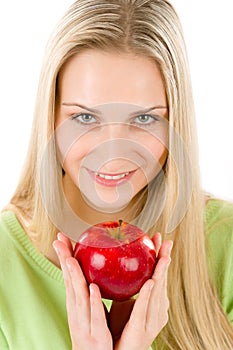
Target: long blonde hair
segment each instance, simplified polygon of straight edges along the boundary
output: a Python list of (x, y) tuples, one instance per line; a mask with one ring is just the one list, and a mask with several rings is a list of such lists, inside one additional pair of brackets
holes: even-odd
[[(215, 290), (210, 281), (206, 259), (206, 245), (203, 224), (204, 199), (199, 180), (195, 119), (190, 77), (185, 46), (180, 22), (172, 5), (166, 0), (79, 0), (73, 4), (58, 24), (47, 46), (39, 84), (31, 139), (26, 160), (18, 186), (10, 203), (18, 214), (29, 219), (31, 236), (41, 248), (41, 242), (53, 241), (56, 230), (44, 207), (41, 195), (41, 171), (45, 172), (43, 187), (47, 196), (59, 208), (59, 196), (57, 197), (57, 188), (61, 182), (62, 168), (57, 159), (55, 140), (50, 138), (54, 130), (54, 122), (57, 78), (62, 65), (74, 54), (88, 48), (133, 53), (153, 58), (160, 68), (164, 80), (169, 108), (169, 124), (179, 136), (183, 143), (190, 162), (183, 162), (185, 152), (177, 143), (177, 138), (169, 137), (169, 152), (162, 180), (157, 179), (154, 185), (157, 195), (151, 196), (148, 209), (141, 212), (140, 220), (145, 223), (153, 222), (156, 215), (156, 204), (162, 195), (158, 189), (163, 188), (162, 183), (166, 181), (166, 195), (164, 201), (164, 208), (154, 227), (147, 225), (150, 233), (156, 229), (163, 233), (163, 239), (168, 233), (168, 223), (174, 215), (180, 190), (182, 192), (181, 199), (188, 202), (185, 214), (170, 231), (174, 240), (174, 245), (169, 275), (168, 291), (170, 300), (169, 321), (156, 340), (156, 345), (160, 349), (173, 349), (228, 350), (233, 347), (233, 331), (220, 305)], [(45, 167), (41, 167), (45, 150), (50, 139), (50, 151)], [(187, 199), (185, 194), (190, 192), (189, 174), (192, 173), (191, 196)], [(178, 173), (176, 160), (180, 160)]]

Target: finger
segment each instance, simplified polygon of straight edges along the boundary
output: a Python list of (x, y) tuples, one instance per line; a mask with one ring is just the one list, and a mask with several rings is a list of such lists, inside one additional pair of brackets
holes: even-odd
[(73, 254), (73, 246), (71, 240), (64, 234), (60, 232), (59, 232), (57, 236), (57, 239), (62, 242), (65, 243), (69, 250), (72, 256)]
[(63, 275), (65, 284), (69, 282), (69, 278), (70, 278), (66, 263), (66, 259), (72, 256), (72, 255), (67, 245), (67, 244), (62, 241), (58, 240), (55, 240), (53, 243), (53, 247), (55, 250), (59, 259), (60, 265), (63, 272)]
[(154, 243), (156, 254), (157, 257), (159, 252), (159, 251), (161, 247), (162, 241), (161, 234), (158, 232), (156, 232), (152, 238), (153, 243)]
[(60, 264), (63, 272), (64, 279), (68, 278), (69, 277), (69, 273), (67, 269), (66, 263), (66, 259), (72, 256), (72, 255), (69, 248), (68, 248), (67, 244), (62, 241), (58, 240), (55, 240), (53, 243), (53, 247), (56, 252), (59, 259)]
[(92, 283), (89, 287), (90, 293), (90, 303), (91, 317), (90, 315), (91, 320), (90, 325), (91, 331), (91, 335), (94, 339), (98, 339), (99, 337), (103, 339), (105, 338), (108, 330), (107, 322), (105, 312), (104, 306), (102, 302), (101, 295), (98, 286)]
[(146, 322), (147, 328), (151, 326), (153, 327), (155, 316), (154, 310), (157, 310), (157, 314), (160, 315), (162, 324), (166, 325), (165, 324), (167, 321), (167, 313), (169, 305), (169, 301), (167, 295), (167, 283), (168, 269), (170, 264), (171, 258), (166, 256), (161, 258), (160, 259), (152, 278), (154, 281), (154, 287), (151, 292), (150, 301), (148, 309), (147, 320)]
[(77, 260), (72, 257), (69, 249), (66, 243), (62, 240), (57, 240), (52, 243), (56, 251), (59, 258), (64, 277), (64, 281), (66, 288), (66, 302), (69, 320), (70, 320), (72, 324), (78, 321), (77, 318), (80, 313), (76, 311), (78, 307), (79, 309), (81, 304), (82, 311), (89, 321), (89, 303), (88, 305), (89, 294), (85, 278), (79, 265)]
[(171, 254), (173, 246), (173, 241), (171, 240), (167, 240), (163, 242), (160, 248), (158, 255), (158, 259), (160, 259), (162, 257), (168, 256), (168, 258)]
[(64, 263), (67, 258), (72, 256), (73, 255), (68, 242), (64, 240), (62, 240), (58, 239), (53, 242), (53, 247), (55, 250), (57, 254), (60, 261)]
[(89, 300), (89, 291), (86, 280), (84, 276), (81, 268), (78, 262), (75, 258), (71, 257), (70, 257), (66, 259), (66, 265), (70, 275), (73, 287), (75, 291), (76, 303), (77, 305), (82, 304), (83, 298), (85, 301), (88, 297)]
[(170, 264), (171, 260), (170, 256), (166, 256), (168, 255), (160, 257), (156, 265), (152, 278), (155, 282), (158, 280), (160, 280), (161, 277), (163, 277)]
[(145, 282), (140, 291), (138, 297), (135, 302), (133, 309), (130, 316), (129, 322), (129, 326), (130, 326), (136, 330), (134, 331), (141, 331), (141, 330), (146, 328), (146, 324), (148, 307), (149, 302), (151, 293), (154, 285), (154, 280), (150, 279)]
[(80, 266), (77, 260), (72, 257), (66, 258), (66, 265), (69, 272), (70, 278), (70, 282), (71, 286), (68, 284), (67, 293), (67, 310), (71, 317), (73, 317), (79, 325), (81, 325), (85, 330), (89, 330), (90, 326), (90, 308), (89, 295), (89, 291), (86, 280), (83, 274)]
[(74, 318), (71, 314), (72, 310), (72, 308), (75, 309), (76, 300), (75, 291), (74, 291), (70, 273), (68, 267), (65, 260), (71, 257), (70, 251), (67, 246), (63, 241), (57, 240), (53, 242), (53, 246), (58, 256), (63, 274), (64, 281), (66, 289), (66, 305), (68, 313), (68, 319), (71, 319), (71, 322), (69, 320), (69, 323), (74, 322)]
[(151, 304), (153, 304), (151, 308), (151, 309), (155, 309), (153, 308), (156, 307), (156, 303), (159, 304), (161, 300), (159, 299), (166, 299), (167, 297), (167, 285), (168, 269), (171, 261), (170, 257), (165, 256), (165, 257), (160, 258), (153, 275), (152, 278), (154, 282), (154, 287), (151, 294)]

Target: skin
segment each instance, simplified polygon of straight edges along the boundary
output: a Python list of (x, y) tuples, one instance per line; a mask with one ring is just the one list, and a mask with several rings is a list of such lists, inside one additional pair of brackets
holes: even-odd
[[(155, 63), (147, 58), (132, 55), (109, 53), (87, 50), (71, 58), (63, 67), (59, 75), (58, 86), (59, 95), (57, 99), (56, 112), (56, 129), (69, 119), (80, 113), (91, 113), (86, 110), (74, 105), (74, 102), (89, 107), (112, 103), (130, 104), (140, 106), (144, 109), (153, 106), (162, 106), (162, 108), (150, 111), (167, 121), (168, 111), (164, 85), (160, 72)], [(114, 220), (120, 217), (127, 222), (131, 219), (127, 215), (134, 201), (123, 204), (116, 213), (106, 215), (104, 210), (93, 209), (83, 198), (78, 176), (82, 169), (82, 164), (97, 145), (103, 145), (105, 141), (115, 140), (119, 138), (137, 143), (141, 147), (145, 149), (143, 156), (148, 165), (146, 169), (142, 169), (130, 159), (118, 159), (113, 156), (111, 160), (95, 169), (112, 175), (137, 169), (130, 181), (133, 199), (139, 191), (147, 185), (149, 176), (153, 178), (159, 170), (149, 168), (152, 163), (147, 154), (153, 154), (155, 159), (162, 167), (166, 159), (167, 153), (166, 142), (166, 131), (163, 123), (159, 121), (158, 125), (161, 129), (161, 140), (148, 132), (146, 128), (141, 128), (134, 126), (133, 131), (128, 135), (125, 130), (124, 123), (109, 123), (104, 128), (94, 128), (89, 131), (89, 126), (82, 126), (83, 136), (78, 139), (64, 156), (63, 167), (65, 174), (63, 181), (64, 193), (73, 211), (82, 219), (92, 224), (108, 220)], [(109, 188), (96, 184), (95, 188), (99, 197), (105, 201), (108, 206), (116, 200), (117, 192), (115, 188)], [(93, 181), (86, 172), (85, 181), (87, 188), (92, 186)], [(106, 118), (100, 117), (101, 123), (106, 122)], [(77, 127), (77, 122), (73, 119), (73, 127)], [(123, 121), (128, 122), (127, 118)]]
[[(136, 301), (130, 300), (124, 303), (114, 302), (109, 313), (104, 308), (98, 286), (94, 284), (87, 285), (79, 264), (73, 257), (73, 249), (72, 242), (60, 232), (58, 238), (53, 244), (63, 273), (66, 287), (68, 320), (72, 342), (72, 349), (86, 350), (94, 346), (96, 350), (147, 350), (168, 320), (167, 273), (171, 258), (172, 241), (161, 242), (161, 235), (157, 232), (152, 239), (157, 253), (158, 261), (153, 276), (143, 286)], [(62, 67), (58, 81), (58, 94), (56, 109), (56, 129), (67, 120), (78, 113), (87, 111), (73, 105), (66, 106), (75, 101), (82, 105), (90, 107), (111, 103), (128, 103), (146, 108), (153, 106), (164, 106), (155, 112), (164, 119), (168, 119), (168, 113), (165, 90), (160, 72), (155, 63), (146, 57), (88, 50), (73, 57)], [(131, 179), (132, 195), (132, 200), (125, 206), (114, 213), (108, 213), (97, 210), (88, 204), (81, 195), (82, 189), (76, 175), (82, 170), (83, 161), (98, 143), (102, 143), (107, 140), (126, 136), (121, 124), (117, 125), (110, 123), (104, 133), (93, 134), (94, 130), (87, 133), (73, 144), (68, 153), (64, 159), (63, 166), (65, 173), (63, 180), (64, 193), (71, 207), (77, 215), (91, 223), (117, 219), (120, 217), (126, 221), (130, 220), (128, 213), (135, 197), (147, 183), (147, 176), (139, 167)], [(166, 159), (167, 151), (165, 145), (165, 132), (163, 142), (149, 134), (140, 129), (136, 135), (132, 133), (130, 141), (134, 137), (144, 148), (153, 153), (162, 167)], [(134, 169), (136, 165), (129, 159), (113, 159), (101, 167), (100, 171), (113, 174)], [(116, 193), (115, 189), (98, 185), (97, 189), (98, 193), (106, 202), (114, 202)], [(156, 176), (158, 170), (147, 168), (148, 174)]]

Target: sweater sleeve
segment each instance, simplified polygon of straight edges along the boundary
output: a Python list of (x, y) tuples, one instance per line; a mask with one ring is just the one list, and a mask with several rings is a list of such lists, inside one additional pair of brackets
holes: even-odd
[(216, 285), (219, 298), (224, 310), (233, 326), (233, 204), (231, 203), (218, 200), (212, 201), (212, 203), (207, 214), (208, 217), (207, 234), (209, 246), (209, 259), (213, 280)]

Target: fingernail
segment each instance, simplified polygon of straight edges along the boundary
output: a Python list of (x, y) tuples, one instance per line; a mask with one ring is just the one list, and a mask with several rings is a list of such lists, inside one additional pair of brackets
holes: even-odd
[(55, 245), (53, 242), (53, 247), (55, 251), (57, 254), (58, 256), (60, 252), (59, 250)]
[(57, 235), (57, 239), (60, 241), (62, 241), (62, 234), (59, 232)]
[(173, 247), (173, 242), (171, 242), (169, 247), (167, 249), (169, 255), (170, 255)]
[(94, 295), (94, 289), (92, 284), (90, 284), (89, 287), (90, 295)]

